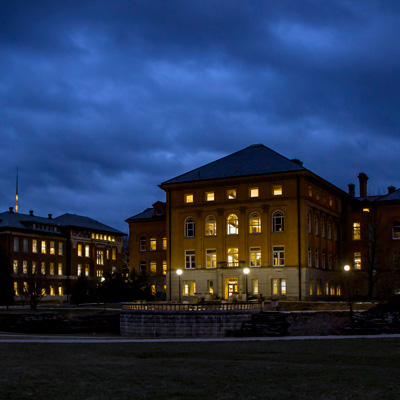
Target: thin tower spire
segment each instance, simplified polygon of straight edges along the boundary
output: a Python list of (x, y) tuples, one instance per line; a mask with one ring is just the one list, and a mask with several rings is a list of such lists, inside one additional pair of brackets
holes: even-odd
[(16, 184), (16, 193), (15, 208), (15, 212), (18, 213), (18, 167), (17, 167)]

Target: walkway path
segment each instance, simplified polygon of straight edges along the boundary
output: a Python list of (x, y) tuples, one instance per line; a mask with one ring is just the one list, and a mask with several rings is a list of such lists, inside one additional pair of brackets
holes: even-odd
[(272, 341), (305, 340), (320, 340), (359, 339), (375, 339), (396, 338), (400, 339), (400, 334), (363, 335), (351, 335), (345, 336), (341, 335), (325, 336), (295, 336), (273, 337), (263, 337), (225, 338), (133, 338), (117, 336), (103, 336), (93, 335), (89, 336), (73, 335), (50, 335), (20, 334), (4, 333), (0, 333), (0, 343), (74, 343), (150, 343), (188, 342), (231, 342), (235, 341), (239, 342), (248, 341)]

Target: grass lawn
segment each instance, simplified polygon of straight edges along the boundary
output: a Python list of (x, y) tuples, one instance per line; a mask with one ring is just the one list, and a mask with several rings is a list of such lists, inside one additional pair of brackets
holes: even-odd
[(0, 399), (146, 399), (353, 399), (400, 399), (400, 339), (347, 339), (342, 340), (321, 340), (258, 342), (166, 343), (48, 344), (0, 344)]

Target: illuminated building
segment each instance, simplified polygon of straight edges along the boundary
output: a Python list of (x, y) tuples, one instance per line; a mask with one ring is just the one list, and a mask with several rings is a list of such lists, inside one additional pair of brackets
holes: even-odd
[(129, 239), (130, 259), (129, 264), (130, 270), (133, 270), (140, 274), (147, 275), (155, 298), (165, 300), (166, 296), (167, 253), (166, 220), (166, 205), (162, 202), (156, 202), (153, 206), (134, 216), (126, 220), (129, 224)]
[(32, 210), (29, 214), (15, 213), (11, 207), (9, 212), (0, 213), (0, 248), (3, 252), (11, 268), (14, 282), (14, 291), (18, 299), (22, 299), (28, 279), (39, 276), (44, 282), (44, 288), (47, 299), (62, 300), (66, 299), (72, 286), (77, 280), (79, 275), (84, 275), (91, 279), (97, 279), (102, 276), (104, 271), (115, 272), (122, 264), (122, 239), (125, 234), (90, 218), (73, 214), (65, 214), (53, 219), (50, 213), (48, 218), (35, 216)]

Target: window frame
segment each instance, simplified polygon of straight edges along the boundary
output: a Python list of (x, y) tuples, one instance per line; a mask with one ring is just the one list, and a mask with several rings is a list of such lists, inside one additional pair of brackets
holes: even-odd
[[(233, 213), (229, 214), (226, 221), (227, 221), (227, 235), (238, 235), (239, 233), (239, 219), (237, 215)], [(235, 222), (236, 220), (236, 225), (232, 222)]]
[[(283, 211), (279, 210), (277, 210), (273, 212), (272, 217), (272, 232), (275, 233), (283, 233), (284, 231), (284, 215)], [(280, 225), (281, 229), (279, 230), (278, 228)], [(281, 221), (280, 222), (280, 223), (277, 222)]]
[[(272, 266), (275, 267), (284, 267), (285, 265), (285, 246), (283, 245), (272, 246)], [(277, 256), (275, 254), (276, 252)]]
[(185, 219), (185, 226), (184, 224), (185, 229), (185, 233), (184, 237), (187, 238), (191, 238), (195, 237), (195, 220), (194, 218), (190, 216)]
[(259, 212), (254, 212), (250, 214), (249, 219), (249, 233), (252, 234), (260, 234), (261, 232), (262, 223), (261, 222), (261, 216)]

